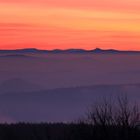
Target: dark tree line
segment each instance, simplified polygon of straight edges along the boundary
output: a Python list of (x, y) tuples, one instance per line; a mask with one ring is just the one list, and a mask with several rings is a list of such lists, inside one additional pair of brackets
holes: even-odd
[(105, 128), (102, 126), (96, 126), (88, 124), (81, 123), (77, 124), (65, 124), (61, 123), (55, 124), (49, 124), (45, 123), (39, 124), (30, 124), (21, 123), (17, 124), (13, 124), (7, 125), (9, 124), (4, 124), (0, 125), (0, 140), (107, 140), (140, 140), (140, 130), (136, 128), (126, 127), (124, 128), (120, 126), (109, 126)]

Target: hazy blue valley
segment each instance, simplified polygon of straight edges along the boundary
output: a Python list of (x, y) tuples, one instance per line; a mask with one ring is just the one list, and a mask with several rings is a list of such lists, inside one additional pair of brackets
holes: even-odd
[(34, 122), (51, 121), (56, 122), (61, 121), (66, 122), (75, 120), (85, 115), (87, 108), (91, 106), (94, 103), (101, 101), (101, 99), (105, 97), (114, 99), (120, 95), (124, 94), (128, 95), (130, 101), (135, 102), (135, 101), (139, 102), (140, 98), (140, 54), (93, 54), (87, 53), (79, 54), (77, 53), (65, 54), (53, 53), (55, 54), (35, 53), (26, 53), (22, 54), (8, 53), (8, 54), (4, 52), (0, 54), (0, 122), (17, 122), (21, 121), (30, 122)]

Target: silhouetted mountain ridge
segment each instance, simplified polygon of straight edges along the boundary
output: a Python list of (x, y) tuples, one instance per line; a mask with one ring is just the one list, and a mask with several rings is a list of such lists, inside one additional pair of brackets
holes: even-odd
[(80, 49), (69, 49), (63, 50), (59, 49), (49, 50), (42, 50), (34, 48), (27, 48), (23, 49), (9, 50), (0, 50), (1, 55), (3, 53), (9, 53), (7, 54), (11, 53), (9, 54), (14, 53), (21, 53), (19, 54), (23, 53), (21, 54), (28, 53), (47, 53), (60, 54), (58, 53), (64, 54), (62, 53), (66, 54), (64, 53), (69, 54), (69, 53), (71, 54), (75, 53), (82, 54), (86, 53), (101, 54), (140, 54), (140, 51), (130, 51), (132, 50), (128, 51), (124, 51), (112, 49), (106, 49), (106, 50), (98, 48), (90, 50)]

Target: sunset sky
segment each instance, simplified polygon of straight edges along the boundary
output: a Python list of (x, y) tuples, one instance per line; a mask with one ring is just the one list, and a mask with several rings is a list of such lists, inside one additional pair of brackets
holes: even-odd
[(0, 0), (0, 49), (11, 49), (28, 48), (51, 49), (59, 49), (76, 48), (93, 49), (99, 47), (105, 49), (112, 48), (122, 50), (140, 50), (140, 0)]

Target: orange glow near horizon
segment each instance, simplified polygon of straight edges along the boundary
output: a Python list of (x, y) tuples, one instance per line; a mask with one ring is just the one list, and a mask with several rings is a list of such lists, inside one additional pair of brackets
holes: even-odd
[(0, 0), (0, 38), (1, 42), (0, 45), (0, 49), (11, 49), (28, 48), (51, 49), (83, 48), (84, 49), (93, 49), (97, 47), (105, 49), (111, 48), (121, 50), (140, 50), (140, 4), (139, 0), (93, 0), (30, 0)]

